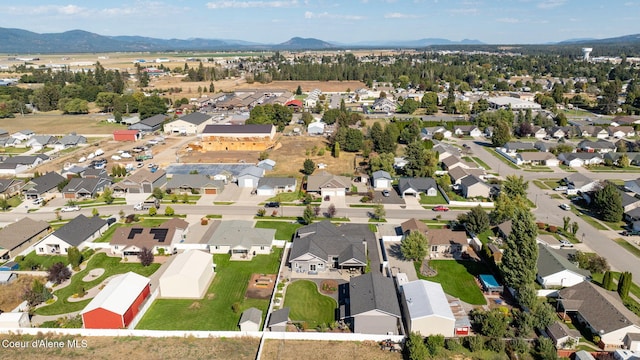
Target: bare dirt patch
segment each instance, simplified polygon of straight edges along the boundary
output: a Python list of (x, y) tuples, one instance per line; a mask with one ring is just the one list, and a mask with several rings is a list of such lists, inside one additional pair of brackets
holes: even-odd
[[(226, 338), (222, 339), (208, 338), (201, 339), (189, 337), (148, 338), (144, 337), (82, 337), (70, 336), (66, 337), (44, 334), (37, 337), (33, 336), (12, 336), (0, 335), (0, 341), (8, 339), (12, 341), (31, 341), (37, 339), (46, 339), (50, 341), (64, 341), (65, 347), (60, 349), (40, 347), (14, 348), (7, 347), (2, 349), (2, 359), (8, 359), (59, 360), (72, 358), (113, 360), (120, 358), (158, 360), (173, 359), (183, 360), (188, 359), (255, 359), (259, 342), (259, 338)], [(71, 348), (67, 346), (67, 340), (77, 340), (79, 344), (84, 340), (88, 344), (86, 348), (81, 347)]]
[(276, 275), (274, 274), (252, 274), (245, 295), (246, 298), (261, 299), (269, 299), (273, 291), (275, 285)]
[(335, 293), (338, 289), (338, 284), (336, 280), (329, 279), (327, 280), (323, 280), (320, 287), (320, 292), (324, 294), (331, 294)]
[(301, 354), (307, 354), (309, 359), (325, 359), (330, 358), (333, 360), (367, 360), (371, 359), (390, 360), (398, 360), (402, 359), (402, 354), (381, 350), (379, 345), (374, 342), (354, 342), (322, 341), (266, 340), (263, 349), (261, 359), (266, 360), (290, 360), (299, 359)]
[(11, 311), (23, 302), (22, 295), (25, 288), (30, 287), (35, 279), (40, 279), (43, 283), (47, 281), (42, 277), (35, 277), (27, 275), (19, 275), (17, 279), (10, 284), (0, 285), (0, 310), (7, 312)]

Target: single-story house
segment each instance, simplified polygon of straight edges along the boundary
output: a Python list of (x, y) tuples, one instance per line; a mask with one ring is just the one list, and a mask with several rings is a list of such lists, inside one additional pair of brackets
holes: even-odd
[(589, 125), (581, 125), (577, 127), (577, 132), (578, 136), (585, 137), (594, 137), (598, 139), (606, 139), (609, 135), (608, 131), (599, 126)]
[(2, 178), (0, 181), (0, 199), (7, 199), (14, 196), (19, 195), (21, 192), (22, 188), (25, 184), (24, 180), (9, 178)]
[(182, 219), (178, 218), (172, 218), (158, 226), (150, 228), (144, 227), (124, 227), (116, 228), (110, 242), (111, 253), (121, 255), (122, 257), (133, 256), (137, 256), (143, 248), (151, 249), (155, 255), (163, 252), (166, 254), (170, 254), (176, 251), (174, 244), (181, 242), (185, 238), (188, 229), (189, 223)]
[(287, 325), (290, 321), (289, 317), (290, 309), (289, 307), (283, 307), (283, 308), (273, 311), (269, 317), (269, 321), (267, 325), (270, 331), (274, 332), (276, 331), (281, 332), (285, 332)]
[(319, 121), (315, 121), (311, 123), (307, 126), (307, 131), (309, 135), (321, 135), (324, 133), (326, 124), (323, 122)]
[(199, 112), (195, 112), (183, 116), (173, 121), (164, 124), (164, 132), (168, 134), (176, 134), (193, 135), (202, 133), (206, 125), (212, 124), (213, 116)]
[(350, 189), (351, 185), (351, 178), (348, 177), (330, 174), (326, 172), (322, 172), (321, 174), (308, 176), (306, 190), (309, 192), (319, 193), (323, 198), (327, 196), (345, 196)]
[(396, 335), (401, 333), (401, 313), (397, 295), (393, 280), (375, 271), (351, 278), (349, 283), (341, 286), (346, 294), (348, 301), (341, 308), (341, 312), (340, 317), (350, 322), (353, 333)]
[(581, 336), (579, 331), (575, 329), (571, 329), (565, 324), (559, 321), (556, 321), (550, 325), (546, 329), (546, 333), (553, 342), (557, 349), (575, 348), (578, 344)]
[(552, 152), (550, 151), (559, 145), (556, 143), (551, 142), (537, 141), (534, 145), (535, 148), (542, 152)]
[(385, 171), (381, 170), (380, 170), (373, 172), (372, 177), (373, 185), (374, 189), (378, 190), (389, 189), (392, 187), (392, 183), (393, 179), (389, 173)]
[(221, 180), (211, 180), (208, 176), (200, 174), (174, 174), (172, 178), (168, 180), (166, 187), (166, 191), (175, 194), (219, 194), (224, 190), (225, 182)]
[(625, 307), (617, 292), (607, 290), (586, 280), (576, 285), (558, 291), (558, 310), (573, 314), (579, 322), (583, 323), (588, 330), (601, 337), (599, 346), (605, 350), (618, 348), (623, 346), (625, 336), (630, 333), (640, 333), (640, 318)]
[(612, 151), (616, 151), (616, 147), (614, 143), (601, 139), (596, 141), (584, 140), (578, 143), (577, 148), (584, 152), (594, 153), (599, 153), (603, 154)]
[(31, 148), (35, 150), (40, 150), (44, 148), (54, 144), (57, 140), (56, 136), (48, 135), (35, 135), (30, 139), (25, 142), (25, 146)]
[(608, 135), (614, 138), (618, 139), (627, 137), (629, 138), (635, 136), (635, 132), (634, 127), (630, 126), (617, 126), (619, 127), (611, 126), (607, 127)]
[(454, 332), (456, 319), (450, 307), (445, 293), (439, 283), (423, 280), (416, 280), (401, 285), (401, 303), (404, 309), (404, 320), (409, 332), (415, 332), (424, 337), (434, 335), (442, 335), (446, 337), (450, 337), (454, 336)]
[(213, 256), (209, 253), (198, 250), (189, 250), (175, 256), (173, 260), (161, 276), (159, 280), (159, 285), (160, 297), (165, 298), (179, 298), (202, 299), (214, 277), (214, 269)]
[(448, 257), (458, 255), (468, 250), (468, 243), (466, 231), (454, 231), (450, 229), (429, 229), (427, 233), (428, 244), (429, 244), (428, 254), (431, 258)]
[(545, 288), (562, 287), (571, 287), (590, 278), (590, 274), (588, 270), (581, 269), (571, 262), (564, 256), (558, 253), (554, 250), (542, 244), (538, 244), (538, 249), (539, 253), (537, 263), (537, 274), (536, 278), (537, 282)]
[(517, 142), (513, 141), (515, 142), (507, 142), (503, 147), (503, 151), (508, 154), (512, 154), (512, 155), (518, 152), (529, 151), (533, 151), (535, 150), (534, 143), (530, 142)]
[(50, 224), (42, 220), (38, 221), (32, 219), (28, 217), (22, 217), (18, 221), (11, 223), (0, 230), (0, 248), (8, 250), (9, 254), (4, 256), (11, 258), (18, 255), (20, 248), (24, 246), (25, 247), (35, 243), (44, 237), (49, 231), (51, 227)]
[(230, 221), (215, 222), (212, 226), (218, 226), (210, 236), (207, 242), (210, 252), (214, 254), (231, 254), (231, 260), (251, 260), (253, 256), (261, 254), (270, 254), (275, 236), (275, 229), (270, 229), (254, 228), (252, 221), (238, 220), (228, 220)]
[(128, 193), (152, 193), (154, 188), (161, 188), (165, 186), (167, 181), (166, 178), (166, 174), (165, 170), (159, 169), (154, 172), (152, 172), (145, 168), (141, 168), (136, 172), (128, 176), (121, 181), (112, 186), (113, 191), (116, 196)]
[(115, 130), (113, 133), (113, 137), (115, 141), (132, 141), (134, 142), (141, 139), (142, 135), (141, 131), (135, 130)]
[(625, 189), (635, 194), (640, 195), (640, 176), (639, 178), (631, 180), (626, 180), (624, 183)]
[(404, 237), (408, 236), (411, 232), (419, 232), (426, 236), (430, 230), (425, 223), (415, 218), (410, 218), (412, 219), (407, 220), (400, 224), (400, 231), (403, 236)]
[(107, 284), (91, 301), (80, 313), (83, 321), (83, 327), (87, 329), (120, 329), (127, 328), (138, 313), (143, 303), (150, 296), (150, 282), (148, 278), (133, 272), (129, 272), (113, 278)]
[(492, 187), (483, 181), (478, 177), (474, 175), (470, 175), (461, 179), (460, 184), (462, 195), (466, 198), (473, 198), (478, 197), (489, 198), (491, 195)]
[(518, 165), (527, 164), (537, 165), (554, 166), (559, 166), (559, 161), (552, 153), (546, 152), (520, 152), (522, 153), (517, 153), (515, 158)]
[(264, 175), (265, 169), (255, 166), (251, 166), (253, 167), (248, 167), (242, 170), (237, 176), (238, 186), (242, 188), (257, 188), (259, 181)]
[(109, 177), (91, 178), (77, 178), (75, 177), (70, 179), (68, 184), (63, 188), (62, 192), (65, 199), (83, 199), (96, 197), (100, 193), (104, 191), (104, 189), (111, 185), (111, 180)]
[(446, 158), (451, 156), (460, 157), (461, 153), (460, 148), (447, 143), (441, 142), (434, 140), (434, 145), (432, 151), (438, 153), (438, 161), (441, 161)]
[(81, 250), (86, 246), (86, 243), (94, 240), (102, 236), (108, 227), (107, 221), (97, 216), (89, 218), (81, 214), (79, 215), (43, 239), (34, 246), (37, 254), (42, 255), (62, 255), (67, 254), (70, 247), (75, 247)]
[(131, 130), (137, 130), (143, 133), (149, 133), (157, 131), (162, 130), (162, 124), (170, 118), (164, 114), (159, 114), (148, 118), (144, 119), (139, 122), (129, 126), (128, 129)]
[(438, 196), (438, 188), (437, 184), (433, 178), (422, 177), (412, 178), (408, 178), (404, 177), (399, 179), (398, 185), (399, 193), (403, 199), (406, 195), (410, 195), (418, 197), (420, 193), (424, 193), (427, 196)]
[(640, 165), (640, 152), (628, 152), (624, 153), (618, 152), (609, 152), (603, 155), (603, 159), (604, 157), (605, 162), (610, 161), (614, 164), (619, 165), (619, 160), (622, 156), (626, 156), (629, 161), (629, 164), (637, 166)]
[(576, 173), (571, 175), (564, 178), (563, 180), (568, 188), (577, 192), (584, 193), (596, 190), (598, 188), (602, 185), (599, 180), (593, 180), (584, 175), (580, 173)]
[(452, 184), (460, 185), (462, 179), (469, 175), (474, 175), (480, 178), (486, 175), (485, 169), (474, 168), (466, 169), (462, 167), (456, 167), (448, 171), (448, 175), (450, 176)]
[(397, 105), (393, 100), (386, 98), (379, 98), (374, 101), (374, 102), (371, 107), (371, 109), (375, 112), (391, 113), (396, 111)]
[(456, 156), (452, 155), (441, 160), (444, 170), (450, 171), (451, 170), (458, 167), (461, 167), (465, 169), (474, 168), (477, 166), (473, 163), (465, 161)]
[(34, 136), (35, 136), (35, 132), (31, 130), (27, 129), (25, 129), (12, 134), (11, 133), (11, 137), (16, 139), (20, 141), (25, 141), (29, 139)]
[(30, 317), (28, 312), (5, 312), (0, 314), (0, 328), (30, 328), (31, 324)]
[(442, 126), (435, 126), (437, 127), (423, 128), (421, 132), (421, 136), (426, 139), (431, 139), (436, 133), (440, 133), (442, 134), (444, 139), (449, 139), (453, 135), (451, 131)]
[(88, 143), (86, 137), (79, 135), (70, 134), (62, 137), (56, 141), (53, 145), (54, 149), (60, 151), (69, 148)]
[(547, 130), (545, 128), (539, 127), (534, 127), (534, 137), (537, 139), (543, 139), (548, 136)]
[(252, 307), (247, 309), (243, 312), (239, 321), (239, 325), (240, 331), (260, 331), (260, 326), (262, 322), (262, 311), (254, 307)]
[(327, 272), (333, 269), (350, 269), (363, 271), (367, 263), (367, 252), (366, 239), (375, 239), (375, 235), (369, 229), (367, 225), (357, 224), (344, 224), (337, 226), (328, 221), (322, 221), (299, 228), (294, 237), (289, 257), (289, 262), (292, 272), (315, 274)]
[(579, 167), (587, 165), (595, 165), (602, 164), (604, 161), (602, 154), (596, 153), (581, 152), (579, 153), (562, 153), (558, 155), (558, 160), (562, 161), (566, 165), (572, 167)]
[(474, 137), (481, 137), (483, 134), (481, 130), (476, 126), (472, 125), (457, 125), (456, 127), (455, 125), (453, 131), (454, 135), (458, 136), (462, 135)]
[(258, 182), (256, 191), (258, 195), (269, 196), (273, 196), (279, 193), (286, 192), (292, 192), (296, 190), (297, 184), (297, 179), (290, 177), (261, 177)]

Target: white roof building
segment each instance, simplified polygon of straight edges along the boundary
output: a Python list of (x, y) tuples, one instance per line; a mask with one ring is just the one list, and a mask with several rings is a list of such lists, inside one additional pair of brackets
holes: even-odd
[(439, 283), (432, 282), (424, 280), (416, 280), (402, 285), (402, 304), (405, 310), (405, 321), (410, 332), (416, 332), (424, 336), (436, 335), (440, 334), (446, 337), (454, 336), (456, 320), (442, 287)]
[(541, 105), (537, 103), (530, 101), (525, 100), (518, 98), (506, 96), (502, 96), (498, 97), (493, 97), (487, 99), (492, 108), (504, 108), (509, 107), (513, 110), (525, 109), (529, 109), (536, 110), (541, 109)]
[(190, 250), (175, 256), (173, 260), (159, 279), (160, 296), (164, 298), (202, 298), (209, 286), (214, 276), (214, 267), (212, 254), (197, 250)]
[(31, 324), (28, 312), (5, 312), (0, 314), (0, 328), (12, 328), (31, 327)]

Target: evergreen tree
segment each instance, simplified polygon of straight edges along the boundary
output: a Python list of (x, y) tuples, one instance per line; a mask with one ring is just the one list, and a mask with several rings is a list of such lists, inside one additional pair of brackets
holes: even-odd
[(619, 278), (618, 283), (617, 291), (621, 298), (621, 299), (625, 300), (628, 297), (630, 289), (632, 282), (632, 272), (628, 272), (624, 271), (626, 272), (621, 273)]
[(305, 208), (305, 210), (303, 212), (302, 221), (304, 225), (306, 225), (311, 224), (315, 216), (315, 213), (311, 205), (307, 205)]
[(495, 147), (501, 147), (508, 142), (511, 138), (511, 128), (507, 122), (503, 120), (498, 120), (495, 124), (493, 132), (493, 135), (491, 139), (492, 143)]
[(335, 158), (339, 158), (340, 156), (340, 143), (336, 142), (333, 147), (333, 151), (332, 156)]
[(519, 176), (515, 175), (507, 175), (506, 180), (502, 184), (501, 188), (501, 192), (508, 196), (512, 198), (518, 196), (525, 198), (527, 193), (529, 182), (525, 181), (522, 175)]
[(606, 271), (603, 276), (602, 285), (603, 288), (607, 290), (612, 290), (613, 288), (613, 279), (611, 271)]
[(617, 222), (621, 221), (624, 213), (621, 196), (615, 184), (608, 182), (603, 187), (595, 192), (593, 200), (593, 208), (600, 217), (602, 219), (609, 222)]
[(479, 205), (471, 209), (466, 215), (466, 225), (467, 230), (475, 234), (481, 233), (488, 229), (489, 229), (490, 221), (489, 216), (485, 210)]
[(307, 175), (311, 175), (315, 170), (315, 164), (312, 160), (307, 158), (304, 162), (303, 164), (303, 168), (302, 170), (303, 174)]

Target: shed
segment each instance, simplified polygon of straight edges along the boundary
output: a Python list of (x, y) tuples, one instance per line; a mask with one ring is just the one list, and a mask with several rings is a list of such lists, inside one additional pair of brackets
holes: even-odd
[(212, 255), (199, 250), (190, 250), (175, 256), (173, 260), (159, 279), (160, 296), (164, 298), (202, 298), (207, 290), (214, 276), (214, 267)]
[(115, 130), (113, 133), (114, 140), (117, 141), (136, 141), (140, 139), (141, 134), (139, 130)]
[(0, 267), (0, 271), (14, 271), (19, 269), (19, 265), (18, 263), (13, 261), (8, 261), (10, 262), (7, 262), (1, 266)]
[(389, 189), (392, 187), (392, 183), (393, 179), (389, 173), (385, 171), (381, 170), (380, 170), (373, 172), (372, 177), (373, 181), (373, 185), (375, 189)]
[(27, 328), (31, 326), (30, 318), (28, 312), (6, 312), (4, 313), (0, 313), (0, 328)]
[(324, 122), (317, 121), (310, 123), (308, 126), (307, 131), (309, 135), (321, 135), (324, 133), (326, 124)]
[(6, 271), (2, 271), (4, 272), (0, 272), (0, 285), (8, 284), (16, 280), (17, 278), (17, 274), (12, 272)]
[(271, 313), (269, 320), (268, 326), (270, 331), (275, 331), (284, 332), (286, 331), (286, 327), (289, 321), (290, 307), (285, 307), (275, 311)]
[(262, 320), (262, 311), (256, 308), (252, 307), (243, 312), (239, 322), (239, 326), (241, 331), (259, 331)]
[(150, 283), (149, 279), (133, 272), (129, 272), (112, 279), (92, 300), (81, 312), (84, 328), (103, 329), (120, 329), (128, 327), (138, 313), (142, 305), (150, 294)]
[(456, 323), (456, 319), (450, 307), (447, 299), (441, 285), (437, 283), (424, 280), (416, 280), (402, 285), (402, 304), (405, 309), (405, 320), (410, 332), (416, 332), (424, 336), (437, 335), (439, 334), (448, 337), (453, 336)]

